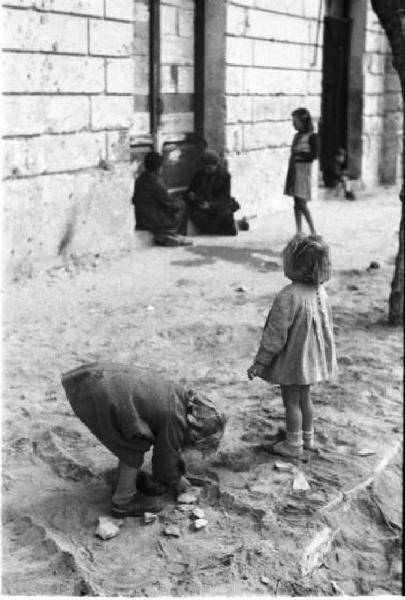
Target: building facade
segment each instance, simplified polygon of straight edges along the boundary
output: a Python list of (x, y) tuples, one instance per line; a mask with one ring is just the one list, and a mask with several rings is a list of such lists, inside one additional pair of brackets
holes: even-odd
[(172, 190), (181, 194), (206, 143), (226, 157), (232, 175), (233, 193), (247, 215), (276, 211), (286, 205), (282, 192), (292, 135), (291, 111), (305, 105), (313, 116), (321, 137), (321, 167), (326, 164), (335, 145), (347, 148), (351, 174), (364, 186), (396, 182), (400, 175), (402, 108), (399, 80), (391, 65), (388, 42), (367, 0), (126, 0), (3, 0), (3, 233), (8, 277), (27, 275), (66, 252), (96, 252), (136, 244), (131, 196), (134, 176), (145, 152), (154, 147), (165, 154), (165, 175)]

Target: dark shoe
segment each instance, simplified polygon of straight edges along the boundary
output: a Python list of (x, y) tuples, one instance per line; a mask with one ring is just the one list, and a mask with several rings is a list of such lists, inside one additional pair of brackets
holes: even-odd
[(129, 517), (141, 516), (146, 512), (158, 513), (164, 508), (161, 500), (149, 498), (137, 493), (128, 505), (119, 506), (112, 504), (110, 512), (111, 516), (118, 519)]
[(153, 479), (153, 477), (144, 471), (140, 471), (137, 477), (136, 482), (137, 489), (143, 493), (150, 496), (156, 496), (164, 494), (167, 491), (165, 486)]
[(351, 191), (346, 191), (345, 194), (345, 199), (352, 200), (352, 201), (356, 200), (355, 194)]

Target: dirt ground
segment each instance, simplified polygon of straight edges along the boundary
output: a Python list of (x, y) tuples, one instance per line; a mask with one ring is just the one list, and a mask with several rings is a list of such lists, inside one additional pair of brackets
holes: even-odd
[[(110, 256), (77, 257), (28, 281), (16, 282), (3, 291), (3, 594), (156, 596), (207, 594), (334, 595), (401, 594), (401, 574), (403, 422), (402, 395), (402, 330), (386, 325), (387, 301), (397, 243), (400, 208), (396, 189), (380, 189), (353, 202), (322, 196), (312, 207), (317, 228), (331, 245), (335, 272), (327, 287), (333, 305), (340, 374), (339, 382), (314, 387), (317, 450), (294, 464), (294, 473), (277, 469), (269, 449), (284, 424), (279, 389), (258, 380), (249, 383), (246, 373), (259, 343), (262, 327), (274, 293), (285, 283), (279, 253), (293, 231), (292, 209), (252, 223), (252, 229), (234, 238), (196, 238), (194, 247), (169, 249), (150, 247)], [(98, 516), (108, 514), (114, 459), (73, 415), (60, 384), (60, 372), (100, 358), (142, 364), (199, 389), (216, 390), (230, 421), (218, 454), (206, 461), (196, 453), (188, 455), (188, 466), (209, 524), (205, 530), (193, 532), (188, 514), (179, 511), (171, 498), (156, 523), (145, 525), (137, 518), (127, 518), (118, 537), (105, 542), (94, 536)], [(310, 484), (309, 491), (295, 491), (291, 484), (300, 470)], [(171, 539), (162, 534), (167, 523), (178, 523), (181, 537)], [(378, 261), (380, 269), (366, 270), (371, 261)]]

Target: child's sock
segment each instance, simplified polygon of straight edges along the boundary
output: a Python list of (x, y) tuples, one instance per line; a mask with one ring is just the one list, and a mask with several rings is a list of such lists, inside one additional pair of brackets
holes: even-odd
[(303, 445), (305, 449), (312, 449), (314, 446), (314, 430), (310, 430), (312, 431), (303, 431)]
[(286, 438), (287, 443), (292, 446), (297, 447), (301, 447), (303, 444), (303, 436), (302, 432), (291, 432), (287, 431)]

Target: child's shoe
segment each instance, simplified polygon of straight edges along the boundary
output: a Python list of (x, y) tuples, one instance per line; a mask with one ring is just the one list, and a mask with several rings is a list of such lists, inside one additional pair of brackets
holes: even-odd
[(314, 432), (313, 430), (311, 431), (303, 431), (303, 448), (306, 450), (310, 450), (314, 449)]
[(146, 472), (141, 470), (137, 476), (136, 483), (137, 489), (147, 495), (152, 496), (156, 496), (164, 494), (167, 490), (165, 486), (159, 482), (153, 479), (153, 477)]
[(300, 458), (303, 454), (303, 450), (302, 446), (295, 446), (290, 444), (286, 441), (280, 441), (275, 444), (272, 448), (272, 453), (276, 454), (280, 456), (291, 458)]
[(146, 497), (140, 494), (136, 494), (128, 504), (120, 505), (112, 504), (110, 512), (111, 516), (115, 518), (120, 519), (127, 517), (131, 517), (142, 516), (145, 512), (158, 513), (163, 509), (163, 505), (161, 501), (155, 498)]
[(281, 456), (293, 458), (298, 458), (302, 456), (303, 452), (303, 443), (302, 432), (287, 432), (286, 439), (275, 444), (272, 449), (273, 453), (277, 454)]
[(355, 193), (354, 195), (353, 191), (346, 191), (345, 194), (345, 199), (354, 201), (355, 199), (356, 201)]

